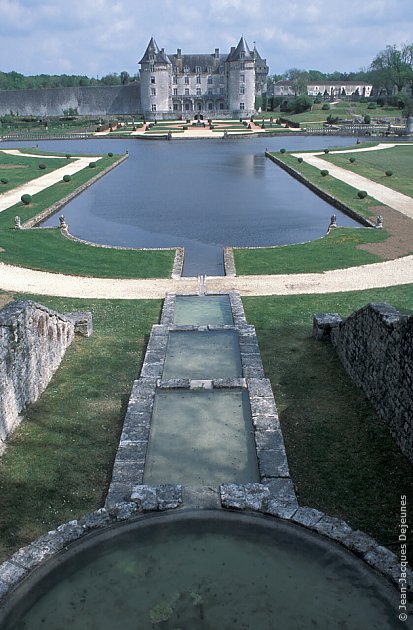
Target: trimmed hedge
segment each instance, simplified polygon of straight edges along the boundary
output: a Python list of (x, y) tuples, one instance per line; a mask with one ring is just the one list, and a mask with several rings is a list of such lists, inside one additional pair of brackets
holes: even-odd
[(90, 168), (96, 168), (96, 162), (90, 162), (89, 165)]
[(1, 178), (1, 180), (0, 180), (2, 184), (7, 184), (9, 182), (8, 178)]
[(321, 176), (325, 177), (329, 175), (329, 171), (326, 169), (324, 169), (320, 171)]
[(389, 177), (393, 175), (393, 171), (391, 170), (386, 170), (385, 173), (385, 175)]
[(38, 166), (39, 169), (44, 170), (46, 169), (46, 165), (44, 163), (40, 163)]
[(363, 199), (367, 197), (368, 193), (366, 191), (360, 190), (362, 191), (358, 191), (357, 195), (359, 199)]
[(62, 179), (63, 179), (64, 182), (70, 182), (71, 180), (71, 176), (67, 174), (65, 174)]
[(32, 199), (31, 195), (28, 194), (24, 194), (21, 196), (21, 200), (25, 205), (29, 205), (31, 203)]

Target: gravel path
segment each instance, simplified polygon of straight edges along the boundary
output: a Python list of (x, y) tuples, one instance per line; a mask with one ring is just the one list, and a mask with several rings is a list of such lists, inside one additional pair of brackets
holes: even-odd
[[(287, 295), (332, 293), (390, 286), (413, 283), (413, 256), (408, 256), (399, 259), (352, 268), (335, 270), (319, 273), (283, 275), (225, 277), (206, 277), (206, 290), (210, 292), (237, 290), (243, 295)], [(69, 276), (16, 267), (0, 263), (0, 288), (6, 291), (69, 297), (75, 297), (93, 299), (136, 299), (163, 298), (167, 292), (196, 293), (198, 289), (198, 278), (183, 278), (178, 280), (166, 279), (106, 279)]]

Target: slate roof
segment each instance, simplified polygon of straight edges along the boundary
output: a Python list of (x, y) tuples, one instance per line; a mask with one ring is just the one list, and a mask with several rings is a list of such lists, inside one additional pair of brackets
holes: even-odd
[[(164, 49), (160, 50), (156, 42), (152, 36), (144, 54), (142, 58), (139, 63), (149, 62), (151, 61), (156, 62), (167, 63), (171, 63), (170, 60), (163, 50)], [(151, 54), (154, 57), (151, 60)]]

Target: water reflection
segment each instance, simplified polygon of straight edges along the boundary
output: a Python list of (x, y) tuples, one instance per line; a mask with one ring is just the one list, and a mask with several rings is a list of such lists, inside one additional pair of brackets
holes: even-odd
[[(149, 141), (127, 140), (51, 141), (37, 142), (40, 148), (77, 154), (94, 154), (112, 151), (119, 153), (129, 152), (129, 159), (68, 204), (64, 211), (72, 233), (82, 238), (104, 244), (138, 247), (185, 247), (185, 275), (219, 275), (223, 273), (223, 247), (228, 245), (241, 246), (260, 246), (308, 241), (319, 237), (325, 233), (332, 211), (332, 207), (263, 156), (267, 147), (270, 151), (317, 149), (354, 143), (353, 139), (333, 137), (285, 137), (279, 138), (196, 141)], [(339, 225), (358, 225), (352, 220), (336, 211)], [(57, 216), (47, 220), (46, 225), (57, 225)], [(2, 143), (2, 147), (12, 146), (11, 143)]]

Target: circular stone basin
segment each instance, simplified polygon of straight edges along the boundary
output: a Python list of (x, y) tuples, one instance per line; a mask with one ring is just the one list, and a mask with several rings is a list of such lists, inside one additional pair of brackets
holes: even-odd
[(398, 627), (396, 591), (382, 578), (344, 549), (299, 527), (269, 517), (212, 511), (200, 511), (150, 515), (87, 537), (53, 558), (24, 581), (9, 599), (1, 627), (5, 630), (29, 630), (139, 629), (191, 630), (219, 628), (265, 630), (283, 629), (306, 630), (310, 628), (358, 630), (364, 628), (385, 630)]

